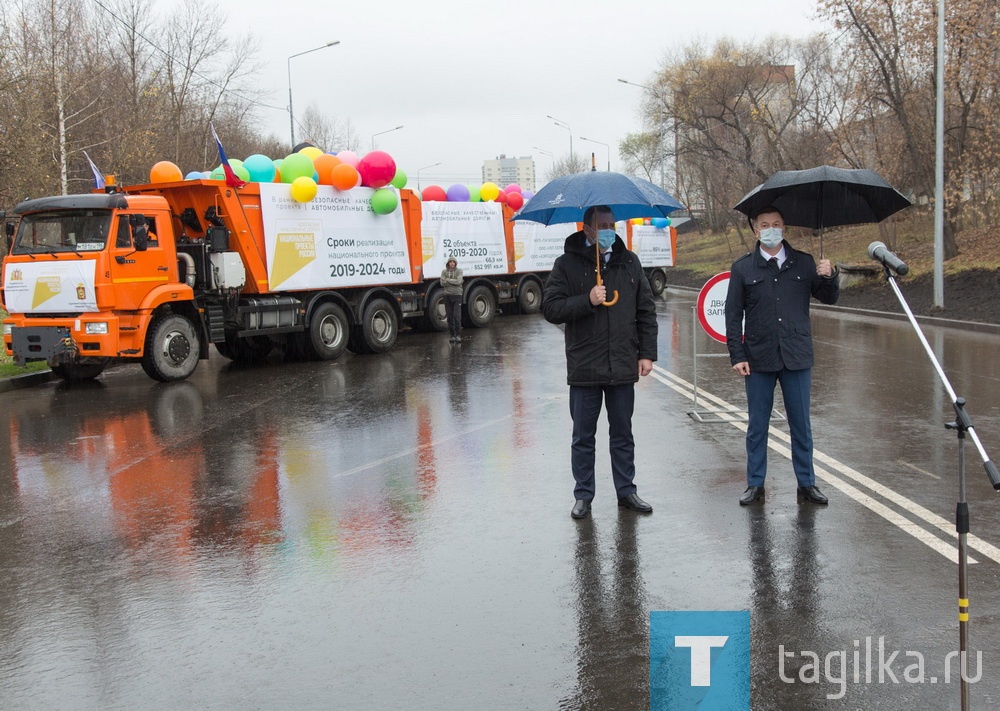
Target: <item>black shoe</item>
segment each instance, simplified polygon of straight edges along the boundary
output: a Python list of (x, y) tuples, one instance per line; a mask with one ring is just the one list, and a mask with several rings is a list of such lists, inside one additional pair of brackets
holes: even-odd
[(744, 493), (739, 500), (740, 505), (743, 506), (751, 504), (759, 500), (764, 500), (765, 496), (765, 490), (763, 486), (748, 486)]
[(591, 509), (591, 502), (586, 500), (576, 500), (571, 512), (571, 516), (575, 519), (583, 519), (590, 515)]
[(821, 505), (828, 505), (828, 497), (821, 492), (817, 486), (813, 485), (814, 486), (802, 487), (798, 487), (797, 494), (798, 500), (802, 500)]
[(618, 499), (618, 506), (630, 509), (642, 513), (650, 513), (654, 510), (651, 505), (641, 499), (637, 494), (633, 493), (623, 498)]

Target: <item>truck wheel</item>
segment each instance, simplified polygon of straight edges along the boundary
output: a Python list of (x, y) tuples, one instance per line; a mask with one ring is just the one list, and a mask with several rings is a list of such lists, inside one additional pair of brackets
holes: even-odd
[(466, 306), (467, 325), (478, 328), (486, 327), (494, 318), (496, 311), (496, 304), (493, 293), (485, 285), (479, 285), (472, 288), (468, 294)]
[(653, 295), (659, 297), (665, 289), (665, 274), (659, 270), (653, 270), (648, 279)]
[(437, 288), (430, 294), (424, 316), (424, 323), (430, 331), (443, 332), (448, 329), (445, 294), (442, 288)]
[(196, 329), (190, 320), (183, 315), (171, 314), (156, 319), (151, 325), (147, 334), (144, 352), (141, 363), (144, 370), (151, 378), (164, 382), (176, 381), (185, 379), (193, 373), (197, 366), (200, 354), (200, 347)]
[(308, 357), (324, 360), (333, 360), (342, 355), (347, 348), (350, 334), (348, 317), (340, 306), (331, 302), (326, 302), (317, 306), (311, 317), (307, 334), (302, 334), (299, 343)]
[(520, 313), (525, 314), (534, 314), (540, 311), (542, 299), (542, 289), (540, 284), (532, 278), (523, 282), (519, 290), (518, 303)]
[(353, 343), (353, 348), (360, 353), (381, 353), (389, 351), (395, 344), (398, 334), (398, 322), (396, 314), (389, 302), (383, 299), (374, 299), (365, 308), (361, 324), (357, 329)]
[(77, 382), (91, 380), (99, 376), (107, 366), (107, 359), (103, 362), (99, 363), (65, 363), (57, 365), (51, 367), (52, 372), (62, 379), (68, 382)]

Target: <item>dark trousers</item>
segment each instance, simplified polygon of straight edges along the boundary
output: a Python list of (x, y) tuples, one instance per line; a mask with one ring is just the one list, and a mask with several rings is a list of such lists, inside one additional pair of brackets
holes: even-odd
[(606, 406), (609, 425), (609, 445), (613, 478), (618, 498), (622, 498), (637, 492), (633, 481), (635, 473), (634, 458), (634, 443), (631, 420), (634, 408), (634, 384), (592, 387), (570, 386), (570, 410), (573, 421), (571, 456), (573, 474), (576, 481), (574, 499), (591, 501), (595, 495), (595, 434), (603, 400)]
[(454, 337), (459, 336), (462, 329), (462, 324), (461, 322), (462, 314), (461, 310), (462, 306), (462, 296), (445, 294), (445, 302), (447, 319), (450, 335)]
[(745, 379), (748, 404), (748, 426), (746, 438), (747, 460), (747, 486), (763, 486), (767, 471), (767, 456), (769, 423), (773, 407), (775, 384), (780, 381), (785, 409), (791, 436), (792, 465), (799, 486), (812, 486), (816, 483), (813, 462), (813, 443), (810, 418), (811, 369), (795, 370), (782, 369), (776, 372), (751, 372)]

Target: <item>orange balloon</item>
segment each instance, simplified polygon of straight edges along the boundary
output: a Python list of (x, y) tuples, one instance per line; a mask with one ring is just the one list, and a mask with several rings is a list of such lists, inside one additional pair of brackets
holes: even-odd
[(180, 168), (175, 164), (169, 161), (159, 161), (150, 169), (150, 183), (157, 183), (176, 182), (183, 180), (183, 174)]
[(332, 168), (331, 175), (331, 183), (336, 189), (344, 191), (349, 190), (357, 186), (360, 176), (356, 168), (346, 163), (342, 162)]
[(318, 176), (318, 184), (333, 185), (332, 180), (332, 171), (336, 166), (341, 164), (340, 159), (331, 154), (322, 154), (313, 160), (314, 167)]

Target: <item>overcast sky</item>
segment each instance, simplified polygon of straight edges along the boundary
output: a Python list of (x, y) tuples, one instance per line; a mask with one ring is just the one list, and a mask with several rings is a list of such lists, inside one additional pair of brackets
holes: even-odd
[[(376, 147), (391, 154), (415, 187), (418, 168), (422, 184), (480, 183), (482, 161), (500, 156), (534, 156), (540, 185), (553, 160), (534, 147), (552, 152), (557, 159), (573, 153), (596, 153), (598, 169), (607, 168), (609, 149), (584, 137), (610, 145), (611, 170), (620, 169), (616, 145), (627, 133), (642, 130), (638, 112), (643, 90), (617, 82), (617, 78), (647, 84), (667, 51), (700, 37), (709, 41), (722, 36), (751, 41), (776, 33), (800, 38), (824, 28), (813, 18), (816, 0), (612, 0), (603, 3), (590, 0), (499, 0), (491, 3), (472, 0), (217, 0), (227, 19), (227, 34), (234, 38), (250, 31), (261, 41), (261, 87), (271, 92), (269, 103), (280, 108), (288, 105), (289, 56), (339, 39), (340, 44), (290, 60), (293, 107), (298, 118), (311, 106), (339, 119), (350, 119), (359, 136), (363, 154), (371, 149), (372, 134), (403, 125), (402, 129), (376, 136)], [(261, 109), (265, 128), (287, 141), (290, 133), (287, 109)], [(161, 12), (177, 4), (176, 0), (159, 2)], [(570, 131), (555, 124), (547, 114), (569, 125)]]

